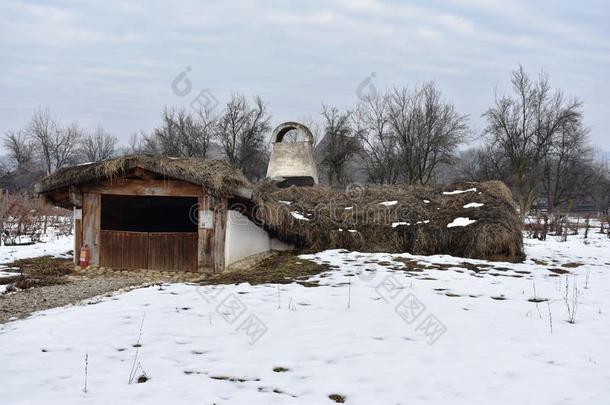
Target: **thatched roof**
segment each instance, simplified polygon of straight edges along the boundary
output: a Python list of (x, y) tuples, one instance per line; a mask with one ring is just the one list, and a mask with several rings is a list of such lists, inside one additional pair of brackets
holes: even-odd
[(442, 254), (481, 259), (518, 261), (524, 258), (520, 219), (508, 188), (499, 182), (457, 184), (444, 187), (392, 186), (355, 188), (347, 192), (334, 191), (324, 187), (294, 187), (279, 189), (270, 183), (259, 184), (255, 190), (254, 197), (258, 207), (258, 220), (275, 236), (300, 248), (315, 250), (342, 248), (355, 251), (409, 253), (426, 255)]
[(180, 180), (202, 186), (219, 196), (227, 196), (244, 194), (244, 190), (252, 190), (252, 185), (240, 171), (221, 161), (193, 158), (178, 158), (147, 155), (128, 155), (93, 163), (89, 163), (61, 169), (43, 179), (36, 187), (37, 192), (46, 194), (52, 191), (70, 186), (110, 179), (122, 178), (131, 170), (139, 168), (158, 175), (164, 178)]
[(221, 161), (186, 158), (173, 158), (143, 155), (131, 155), (59, 170), (41, 181), (36, 187), (39, 193), (50, 195), (73, 186), (124, 177), (137, 167), (164, 178), (181, 180), (204, 187), (214, 194), (226, 197), (239, 196), (250, 200), (248, 213), (274, 236), (301, 249), (318, 250), (341, 248), (355, 251), (409, 253), (426, 255), (443, 254), (482, 259), (516, 261), (524, 259), (521, 222), (508, 188), (500, 182), (466, 183), (442, 187), (402, 186), (375, 186), (354, 188), (346, 192), (335, 191), (323, 186), (279, 188), (271, 182), (264, 182), (254, 186), (236, 169)]

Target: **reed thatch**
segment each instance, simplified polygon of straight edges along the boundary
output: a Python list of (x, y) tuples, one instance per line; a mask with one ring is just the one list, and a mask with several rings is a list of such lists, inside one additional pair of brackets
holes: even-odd
[[(447, 254), (462, 257), (493, 260), (519, 261), (524, 259), (521, 222), (508, 188), (501, 182), (457, 184), (444, 187), (399, 186), (358, 187), (346, 192), (334, 191), (324, 187), (292, 187), (282, 190), (269, 183), (258, 184), (253, 196), (258, 208), (257, 216), (260, 221), (273, 235), (302, 249), (319, 250), (334, 248), (341, 248), (355, 251), (408, 253), (424, 255)], [(458, 217), (475, 221), (465, 226), (450, 226)], [(466, 192), (452, 193), (457, 190), (471, 190)]]
[(253, 188), (251, 184), (240, 171), (221, 161), (192, 158), (178, 158), (147, 155), (129, 155), (92, 163), (82, 164), (77, 166), (61, 169), (43, 179), (36, 187), (37, 192), (44, 193), (64, 187), (104, 180), (110, 180), (124, 177), (133, 169), (140, 168), (158, 175), (164, 178), (180, 180), (203, 186), (212, 193), (219, 196), (228, 196), (236, 194), (241, 190)]

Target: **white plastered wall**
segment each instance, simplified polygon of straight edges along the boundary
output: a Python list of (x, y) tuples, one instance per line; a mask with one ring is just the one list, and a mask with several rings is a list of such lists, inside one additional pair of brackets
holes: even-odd
[(267, 232), (238, 211), (228, 210), (225, 239), (225, 265), (228, 266), (251, 255), (272, 250), (291, 250), (293, 247), (281, 241), (271, 238)]

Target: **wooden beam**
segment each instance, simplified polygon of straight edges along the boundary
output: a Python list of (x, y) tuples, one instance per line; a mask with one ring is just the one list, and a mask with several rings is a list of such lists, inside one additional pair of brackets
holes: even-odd
[(82, 245), (82, 219), (74, 219), (74, 251), (73, 249), (74, 255), (74, 262), (77, 266), (79, 264), (80, 252)]
[(215, 206), (214, 211), (215, 222), (214, 239), (214, 271), (217, 273), (222, 273), (225, 269), (225, 238), (226, 232), (227, 210), (227, 199), (220, 199)]
[(90, 251), (90, 255), (89, 264), (95, 266), (99, 265), (100, 241), (101, 208), (101, 195), (98, 193), (85, 193), (83, 196), (83, 212), (82, 210), (83, 221), (82, 225), (83, 243), (89, 247)]
[(81, 208), (82, 206), (82, 193), (78, 188), (74, 186), (70, 186), (69, 189), (69, 199), (72, 205), (76, 207)]
[(155, 178), (155, 174), (149, 171), (143, 169), (139, 167), (136, 167), (133, 171), (133, 175), (138, 178), (140, 178), (146, 180), (152, 180)]
[(204, 195), (204, 191), (203, 187), (182, 181), (170, 180), (153, 180), (123, 179), (116, 179), (111, 181), (106, 181), (93, 185), (83, 186), (83, 191), (114, 195), (154, 196), (196, 197)]
[[(211, 214), (213, 206), (213, 198), (210, 196), (200, 196), (198, 200), (198, 207), (199, 211), (198, 216), (199, 220), (198, 227), (198, 255), (197, 266), (199, 272), (206, 272), (213, 268), (214, 262), (214, 251), (213, 246), (214, 228), (208, 226), (211, 225), (204, 220), (204, 216)], [(209, 217), (213, 219), (213, 216)]]

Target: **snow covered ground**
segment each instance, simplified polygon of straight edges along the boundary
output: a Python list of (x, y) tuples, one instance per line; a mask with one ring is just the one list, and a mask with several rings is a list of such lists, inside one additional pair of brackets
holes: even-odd
[(44, 242), (29, 245), (7, 246), (4, 245), (0, 246), (0, 264), (8, 263), (19, 259), (42, 256), (49, 255), (61, 257), (64, 257), (67, 252), (73, 249), (74, 241), (73, 236), (59, 236), (51, 235), (44, 238)]
[[(5, 404), (97, 404), (141, 402), (149, 404), (186, 403), (209, 404), (330, 404), (332, 394), (344, 396), (348, 404), (610, 404), (610, 240), (594, 233), (587, 243), (580, 236), (563, 243), (550, 239), (546, 242), (526, 241), (529, 260), (523, 264), (494, 263), (443, 256), (428, 257), (331, 251), (306, 257), (339, 267), (317, 278), (322, 286), (278, 285), (203, 287), (179, 284), (141, 289), (92, 302), (88, 305), (54, 309), (0, 326), (0, 403)], [(145, 372), (150, 379), (144, 383), (128, 383), (137, 354), (135, 378)], [(574, 285), (577, 290), (575, 323), (569, 323), (568, 307), (574, 306)], [(85, 393), (85, 356), (89, 355)]]
[[(0, 246), (0, 278), (16, 275), (10, 268), (3, 264), (9, 263), (19, 259), (50, 255), (60, 257), (67, 257), (66, 253), (73, 248), (73, 237), (63, 236), (56, 236), (52, 234), (43, 238), (43, 242), (29, 245), (7, 246), (4, 245)], [(7, 285), (0, 285), (0, 294), (4, 293)]]

